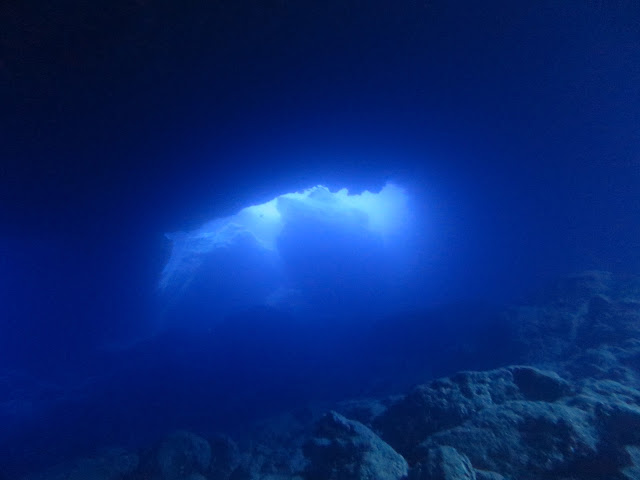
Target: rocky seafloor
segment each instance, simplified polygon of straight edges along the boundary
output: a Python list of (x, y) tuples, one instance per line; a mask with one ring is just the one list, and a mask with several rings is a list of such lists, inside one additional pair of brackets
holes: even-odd
[(395, 480), (405, 478), (419, 480), (606, 480), (640, 479), (640, 279), (633, 277), (620, 278), (604, 272), (588, 272), (562, 280), (525, 305), (505, 309), (503, 315), (512, 329), (504, 347), (517, 352), (518, 363), (486, 371), (464, 371), (420, 385), (403, 394), (380, 398), (357, 399), (326, 406), (305, 407), (259, 422), (232, 437), (223, 434), (203, 436), (189, 431), (175, 431), (155, 443), (134, 451), (113, 448), (28, 476), (24, 480), (304, 480)]

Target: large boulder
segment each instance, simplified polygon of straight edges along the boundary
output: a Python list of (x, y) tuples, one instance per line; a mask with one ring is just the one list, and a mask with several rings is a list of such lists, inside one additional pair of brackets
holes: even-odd
[(315, 435), (305, 446), (304, 451), (310, 462), (305, 475), (308, 480), (400, 480), (408, 475), (408, 465), (404, 458), (363, 424), (346, 418), (335, 412), (329, 412), (318, 422)]
[(525, 366), (514, 366), (485, 372), (462, 372), (451, 377), (437, 380), (427, 385), (419, 386), (392, 405), (374, 421), (375, 428), (390, 445), (411, 461), (411, 454), (414, 447), (434, 433), (460, 425), (484, 409), (510, 401), (535, 400), (543, 399), (555, 400), (570, 393), (571, 389), (567, 382), (554, 373)]
[(556, 403), (519, 401), (515, 401), (487, 408), (463, 425), (439, 432), (431, 436), (416, 449), (415, 457), (427, 459), (432, 449), (442, 445), (452, 446), (469, 458), (474, 467), (520, 478), (538, 478), (542, 475), (559, 475), (571, 468), (586, 467), (597, 454), (599, 437), (588, 413), (579, 409)]
[(423, 461), (414, 466), (410, 471), (409, 480), (476, 480), (476, 474), (468, 458), (458, 452), (455, 448), (448, 446), (440, 446), (428, 450), (426, 457)]
[(322, 412), (303, 409), (298, 411), (285, 413), (268, 418), (254, 424), (251, 429), (239, 434), (238, 443), (241, 452), (241, 463), (233, 472), (229, 480), (249, 480), (253, 479), (268, 480), (302, 480), (302, 476), (308, 464), (303, 452), (303, 447), (313, 433), (315, 421), (322, 417)]
[(418, 387), (408, 395), (399, 399), (374, 420), (378, 433), (410, 462), (412, 479), (473, 478), (494, 479), (503, 476), (520, 480), (567, 479), (583, 478), (596, 480), (632, 478), (640, 468), (640, 391), (612, 380), (588, 378), (572, 383), (551, 372), (524, 366), (513, 366), (487, 372), (465, 372)]

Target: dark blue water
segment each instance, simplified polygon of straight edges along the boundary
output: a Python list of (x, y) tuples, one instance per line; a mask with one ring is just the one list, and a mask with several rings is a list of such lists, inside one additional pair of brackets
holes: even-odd
[[(640, 140), (638, 125), (640, 70), (639, 13), (634, 3), (563, 5), (545, 1), (533, 7), (515, 2), (332, 2), (194, 2), (188, 6), (150, 2), (114, 2), (107, 9), (67, 1), (55, 6), (11, 1), (2, 16), (0, 178), (0, 414), (2, 418), (0, 469), (11, 477), (114, 443), (139, 446), (176, 427), (205, 431), (229, 430), (269, 414), (312, 402), (397, 391), (423, 377), (450, 373), (461, 368), (487, 368), (512, 360), (514, 352), (496, 349), (511, 332), (498, 313), (501, 304), (517, 301), (545, 283), (570, 272), (596, 268), (621, 273), (639, 272)], [(172, 248), (166, 232), (187, 231), (281, 195), (321, 184), (332, 190), (379, 191), (389, 181), (407, 189), (412, 232), (390, 246), (357, 223), (298, 217), (281, 233), (277, 258), (242, 242), (205, 256), (184, 285), (164, 292), (157, 287)], [(276, 302), (266, 301), (282, 284), (291, 289)]]

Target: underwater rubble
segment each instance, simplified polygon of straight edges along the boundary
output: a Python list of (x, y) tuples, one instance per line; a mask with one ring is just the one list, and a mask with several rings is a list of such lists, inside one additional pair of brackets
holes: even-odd
[(28, 480), (384, 480), (627, 480), (640, 479), (640, 279), (634, 277), (620, 278), (604, 272), (589, 272), (564, 279), (526, 305), (509, 308), (505, 313), (515, 330), (511, 341), (519, 347), (521, 363), (483, 371), (463, 371), (419, 385), (404, 394), (389, 397), (351, 400), (328, 406), (304, 408), (262, 421), (233, 439), (222, 434), (210, 438), (187, 431), (172, 432), (156, 444), (132, 453), (117, 448), (24, 478)]

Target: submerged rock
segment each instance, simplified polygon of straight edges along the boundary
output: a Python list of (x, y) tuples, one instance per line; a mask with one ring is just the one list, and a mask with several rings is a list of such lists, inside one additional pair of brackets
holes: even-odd
[(460, 425), (484, 409), (510, 401), (536, 400), (540, 398), (557, 399), (571, 391), (569, 384), (555, 373), (524, 366), (515, 366), (484, 372), (461, 372), (451, 377), (437, 380), (427, 385), (419, 386), (391, 406), (374, 421), (375, 428), (381, 432), (383, 438), (387, 441), (399, 452), (409, 458), (414, 447), (430, 435), (442, 430)]
[(455, 448), (448, 446), (440, 446), (429, 450), (424, 461), (418, 463), (410, 470), (409, 480), (476, 480), (476, 474), (468, 458), (458, 452)]
[(494, 472), (478, 469), (475, 470), (476, 476), (476, 480), (506, 480), (505, 477), (495, 472)]
[(474, 478), (495, 479), (504, 476), (520, 480), (565, 479), (582, 479), (601, 480), (634, 478), (630, 472), (637, 472), (640, 435), (640, 391), (611, 380), (586, 379), (572, 383), (555, 373), (525, 366), (514, 366), (485, 372), (464, 372), (420, 386), (391, 405), (373, 421), (380, 436), (404, 456), (411, 466), (411, 478)]
[(159, 471), (163, 480), (179, 480), (192, 474), (202, 474), (206, 472), (209, 467), (211, 460), (211, 448), (207, 440), (195, 434), (184, 431), (179, 431), (170, 435), (163, 441), (158, 450), (156, 456)]
[(588, 414), (580, 410), (562, 405), (542, 402), (510, 402), (504, 405), (488, 408), (463, 425), (436, 433), (417, 447), (414, 455), (418, 458), (426, 458), (431, 449), (440, 445), (450, 445), (468, 457), (476, 468), (497, 472), (522, 478), (535, 478), (539, 474), (558, 474), (582, 462), (586, 464), (597, 452), (598, 436), (590, 421)]
[(208, 471), (209, 475), (217, 480), (224, 480), (228, 479), (239, 465), (241, 461), (241, 457), (239, 449), (235, 442), (229, 437), (225, 435), (217, 435), (208, 441), (211, 448), (211, 459)]
[(408, 474), (408, 465), (404, 458), (363, 424), (346, 418), (335, 412), (330, 412), (318, 422), (316, 434), (305, 447), (305, 453), (311, 462), (305, 473), (306, 480), (400, 480)]
[(552, 402), (571, 393), (572, 389), (569, 383), (554, 372), (540, 370), (535, 368), (524, 366), (509, 367), (509, 369), (512, 373), (514, 382), (525, 399), (535, 401), (541, 401)]
[(640, 478), (640, 446), (627, 446), (625, 449), (628, 456), (629, 461), (627, 466), (621, 469), (622, 479), (625, 480), (636, 480)]

